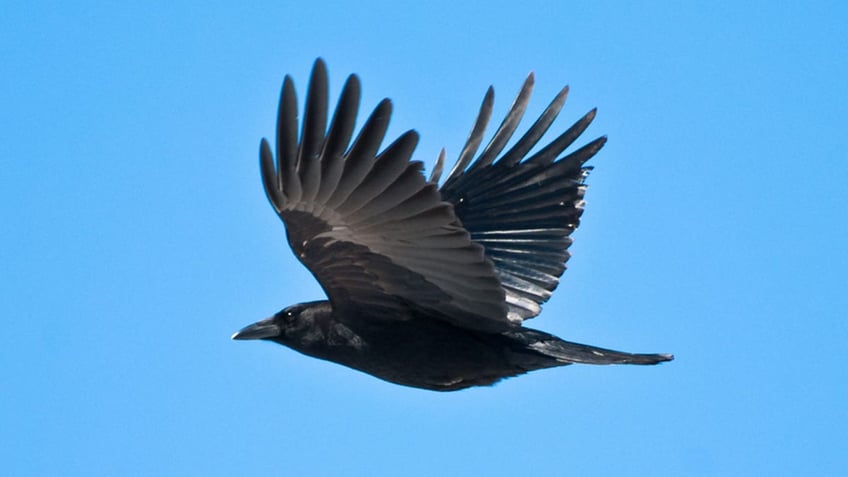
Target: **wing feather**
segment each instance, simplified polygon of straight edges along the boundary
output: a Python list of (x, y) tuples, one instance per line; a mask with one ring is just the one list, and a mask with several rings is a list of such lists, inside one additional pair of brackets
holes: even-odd
[(414, 309), (461, 326), (488, 331), (503, 331), (520, 324), (508, 311), (504, 291), (491, 260), (487, 259), (482, 246), (473, 242), (468, 231), (461, 226), (452, 206), (443, 201), (436, 185), (423, 177), (421, 163), (409, 161), (419, 138), (415, 132), (406, 132), (380, 153), (379, 149), (387, 130), (392, 107), (389, 100), (380, 101), (349, 148), (360, 98), (360, 86), (357, 77), (348, 78), (327, 131), (328, 102), (327, 73), (323, 61), (317, 60), (308, 89), (303, 127), (298, 144), (297, 106), (293, 83), (287, 76), (282, 91), (278, 122), (276, 162), (267, 140), (260, 143), (260, 164), (266, 195), (285, 224), (289, 245), (303, 264), (315, 275), (335, 308), (358, 310), (345, 316), (380, 316), (392, 319), (409, 315), (398, 311)]
[(514, 102), (508, 113), (483, 152), (471, 166), (472, 170), (481, 168), (490, 165), (500, 153), (512, 136), (523, 116), (530, 99), (535, 80), (532, 72), (526, 79)]
[(304, 125), (298, 149), (297, 164), (297, 169), (302, 189), (301, 201), (312, 202), (318, 192), (321, 176), (320, 152), (323, 148), (327, 121), (328, 83), (326, 68), (322, 61), (315, 64), (307, 95), (304, 120)]
[(410, 165), (409, 159), (418, 142), (418, 134), (413, 131), (408, 131), (389, 146), (377, 157), (375, 165), (357, 188), (339, 208), (339, 212), (346, 213), (357, 210), (370, 202), (394, 186)]
[(319, 191), (315, 198), (316, 203), (325, 203), (335, 189), (342, 175), (345, 163), (344, 154), (351, 140), (355, 125), (356, 116), (358, 112), (361, 93), (361, 88), (359, 80), (355, 75), (351, 75), (345, 83), (321, 155), (322, 159), (321, 180)]
[[(537, 315), (558, 284), (570, 256), (568, 249), (572, 242), (570, 234), (578, 227), (584, 204), (585, 180), (592, 167), (583, 165), (605, 144), (606, 138), (601, 137), (570, 153), (557, 159), (585, 130), (595, 117), (596, 110), (592, 110), (538, 152), (528, 157), (560, 112), (568, 93), (568, 86), (562, 89), (541, 115), (511, 149), (496, 159), (513, 134), (529, 100), (533, 79), (532, 73), (527, 79), (506, 118), (483, 153), (472, 161), (465, 149), (441, 189), (443, 198), (454, 205), (455, 213), (474, 241), (484, 247), (486, 257), (492, 261), (504, 289), (511, 319), (528, 319)], [(491, 109), (491, 88), (486, 94), (480, 116), (489, 116)], [(470, 138), (479, 144), (484, 133), (477, 119)]]
[(296, 160), (298, 147), (297, 132), (297, 101), (293, 82), (290, 76), (285, 76), (278, 112), (277, 147), (277, 171), (280, 171), (277, 180), (280, 191), (285, 191), (286, 199), (295, 202), (300, 200), (301, 195), (300, 182), (297, 178), (297, 167)]
[(341, 205), (368, 174), (373, 166), (378, 149), (386, 133), (392, 108), (391, 102), (387, 99), (383, 99), (378, 105), (367, 120), (344, 159), (344, 166), (341, 178), (326, 203), (328, 208), (335, 208)]
[(464, 171), (476, 153), (483, 139), (484, 134), (492, 113), (494, 97), (494, 89), (490, 86), (485, 95), (477, 118), (467, 141), (457, 161), (448, 176), (447, 182)]

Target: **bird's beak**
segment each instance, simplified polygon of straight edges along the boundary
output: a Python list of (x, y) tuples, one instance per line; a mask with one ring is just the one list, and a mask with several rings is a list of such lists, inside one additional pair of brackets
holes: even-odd
[(281, 332), (280, 327), (275, 323), (273, 318), (268, 318), (245, 327), (232, 335), (231, 339), (238, 340), (249, 340), (270, 338), (279, 336)]

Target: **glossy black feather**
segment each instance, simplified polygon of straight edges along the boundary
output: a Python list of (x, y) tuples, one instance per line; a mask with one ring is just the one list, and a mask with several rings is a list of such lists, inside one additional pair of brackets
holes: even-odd
[(360, 82), (355, 75), (351, 75), (344, 85), (321, 155), (322, 161), (320, 190), (314, 200), (319, 203), (325, 203), (336, 188), (344, 170), (344, 154), (351, 140), (354, 130), (356, 117), (358, 113), (361, 90)]
[(510, 110), (498, 128), (487, 146), (478, 158), (471, 166), (472, 170), (488, 166), (496, 159), (511, 138), (522, 119), (532, 93), (534, 82), (534, 76), (532, 73), (527, 77)]

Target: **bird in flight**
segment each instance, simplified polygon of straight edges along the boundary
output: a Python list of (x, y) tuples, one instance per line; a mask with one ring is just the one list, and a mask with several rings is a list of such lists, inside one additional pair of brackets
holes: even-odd
[(493, 106), (493, 88), (487, 91), (473, 129), (456, 163), (443, 182), (444, 149), (428, 179), (422, 172), (422, 162), (410, 160), (419, 138), (415, 131), (408, 131), (381, 150), (393, 107), (387, 98), (378, 104), (352, 141), (362, 88), (356, 74), (348, 77), (328, 126), (328, 78), (325, 63), (319, 58), (314, 65), (306, 97), (302, 129), (298, 125), (297, 100), (292, 79), (286, 75), (279, 103), (275, 158), (267, 139), (260, 143), (260, 168), (266, 196), (285, 225), (289, 247), (319, 282), (329, 299), (292, 305), (233, 334), (233, 340), (271, 340), (304, 354), (356, 369), (396, 384), (439, 391), (450, 391), (486, 385), (533, 370), (575, 364), (653, 364), (674, 359), (670, 354), (633, 354), (565, 341), (550, 334), (522, 326), (523, 321), (537, 316), (557, 285), (570, 255), (568, 250), (583, 211), (586, 178), (592, 167), (583, 165), (606, 143), (604, 136), (562, 155), (595, 118), (594, 109), (536, 153), (528, 155), (551, 125), (565, 102), (568, 88), (562, 90), (527, 131), (504, 153), (529, 101), (535, 77), (530, 73), (507, 115), (481, 153), (477, 155)]

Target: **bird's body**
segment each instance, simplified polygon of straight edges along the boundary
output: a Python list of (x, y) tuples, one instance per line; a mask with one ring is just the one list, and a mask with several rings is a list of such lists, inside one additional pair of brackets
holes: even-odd
[(296, 97), (291, 80), (287, 76), (281, 97), (276, 161), (264, 139), (260, 151), (263, 180), (269, 200), (286, 225), (289, 245), (322, 285), (330, 300), (295, 305), (239, 331), (234, 339), (269, 339), (314, 357), (339, 363), (397, 384), (442, 391), (485, 385), (533, 370), (576, 363), (605, 364), (654, 364), (672, 359), (671, 355), (625, 353), (567, 342), (549, 334), (521, 326), (522, 322), (537, 315), (557, 284), (569, 256), (570, 234), (579, 224), (589, 167), (583, 165), (605, 144), (603, 137), (561, 158), (556, 157), (576, 139), (594, 118), (594, 110), (538, 152), (526, 158), (565, 103), (566, 87), (527, 132), (506, 153), (502, 153), (525, 109), (534, 78), (530, 75), (508, 115), (482, 153), (474, 159), (491, 112), (493, 94), (490, 87), (469, 140), (452, 171), (440, 187), (443, 154), (430, 178), (425, 180), (419, 163), (409, 160), (418, 138), (412, 130), (378, 153), (392, 108), (387, 99), (380, 103), (350, 145), (360, 95), (358, 78), (350, 76), (327, 129), (327, 77), (323, 61), (317, 60), (310, 84), (302, 133), (298, 136)]
[[(312, 357), (337, 362), (396, 384), (441, 391), (449, 391), (494, 383), (501, 379), (540, 369), (584, 362), (595, 364), (635, 363), (656, 364), (657, 355), (623, 353), (564, 341), (550, 334), (524, 327), (504, 332), (494, 333), (454, 326), (443, 319), (412, 311), (406, 320), (359, 315), (342, 317), (342, 322), (334, 316), (332, 305), (327, 300), (296, 305), (282, 311), (271, 318), (253, 325), (264, 335), (270, 326), (275, 330), (269, 339)], [(246, 336), (252, 331), (247, 327)]]
[(271, 339), (312, 357), (338, 362), (393, 383), (436, 390), (454, 390), (476, 385), (488, 385), (504, 377), (516, 375), (533, 369), (550, 366), (549, 360), (538, 354), (514, 355), (519, 350), (505, 335), (480, 332), (451, 325), (444, 321), (425, 316), (413, 317), (403, 321), (376, 319), (365, 316), (346, 317), (347, 324), (341, 323), (332, 316), (332, 309), (327, 301), (308, 305), (315, 313), (310, 318), (296, 317), (292, 319), (314, 319), (314, 326), (307, 331), (315, 340), (303, 339), (303, 335), (281, 336)]

